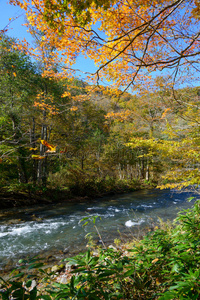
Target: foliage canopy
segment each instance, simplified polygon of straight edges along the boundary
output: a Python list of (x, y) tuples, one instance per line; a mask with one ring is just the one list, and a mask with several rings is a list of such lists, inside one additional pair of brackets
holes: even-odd
[(62, 63), (62, 70), (65, 75), (71, 73), (73, 64), (79, 55), (92, 59), (97, 67), (97, 71), (92, 76), (93, 80), (100, 84), (101, 80), (105, 80), (125, 89), (131, 87), (135, 90), (135, 85), (148, 83), (155, 71), (168, 70), (173, 79), (183, 80), (183, 72), (194, 81), (193, 74), (199, 71), (199, 13), (200, 7), (198, 1), (175, 0), (167, 1), (163, 0), (147, 1), (134, 0), (112, 1), (105, 0), (97, 1), (57, 1), (37, 0), (33, 1), (9, 0), (13, 4), (18, 5), (26, 11), (28, 28), (31, 33), (35, 30), (42, 32), (42, 39), (40, 46), (44, 48), (54, 47), (54, 53), (46, 62), (46, 74), (50, 74), (52, 61)]

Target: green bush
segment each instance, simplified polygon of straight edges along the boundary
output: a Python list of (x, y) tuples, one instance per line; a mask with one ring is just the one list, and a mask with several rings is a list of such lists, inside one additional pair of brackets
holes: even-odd
[(18, 274), (6, 281), (2, 281), (0, 293), (3, 300), (12, 299), (20, 300), (25, 299), (35, 300), (36, 299), (43, 299), (47, 300), (54, 299), (77, 299), (81, 300), (86, 299), (92, 300), (99, 299), (113, 300), (122, 299), (155, 299), (164, 300), (189, 299), (195, 300), (200, 299), (200, 208), (200, 201), (197, 200), (193, 208), (180, 213), (175, 222), (174, 226), (163, 225), (152, 233), (149, 233), (142, 241), (135, 241), (124, 251), (122, 246), (121, 249), (99, 249), (98, 255), (93, 255), (89, 249), (85, 254), (80, 254), (73, 258), (65, 259), (70, 264), (76, 266), (71, 272), (71, 278), (67, 284), (57, 283), (52, 277), (52, 272), (47, 273), (47, 270), (41, 268), (40, 262), (32, 261), (27, 268), (31, 269), (36, 268), (37, 272), (35, 274), (43, 284), (42, 288), (35, 287), (30, 291), (28, 288), (31, 284), (30, 278), (22, 272)]

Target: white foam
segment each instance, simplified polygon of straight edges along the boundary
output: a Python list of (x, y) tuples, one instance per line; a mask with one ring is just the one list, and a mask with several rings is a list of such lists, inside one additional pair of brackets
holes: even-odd
[(0, 233), (0, 237), (3, 237), (9, 234), (8, 232), (2, 232), (4, 233)]
[(125, 226), (130, 227), (131, 227), (137, 224), (137, 223), (130, 220), (129, 220), (125, 222)]
[(0, 237), (13, 236), (25, 236), (28, 234), (36, 233), (40, 231), (41, 232), (45, 232), (46, 234), (50, 234), (57, 229), (62, 226), (67, 226), (65, 225), (71, 222), (65, 222), (62, 220), (58, 219), (57, 221), (52, 222), (52, 220), (47, 220), (44, 222), (35, 223), (34, 221), (28, 222), (25, 224), (21, 224), (6, 226), (1, 226), (0, 231), (1, 229), (0, 236)]
[(135, 225), (139, 225), (145, 221), (141, 219), (142, 220), (140, 220), (136, 222), (135, 222), (131, 220), (126, 221), (125, 224), (126, 227), (131, 227)]
[(10, 234), (15, 236), (16, 235), (21, 236), (19, 235), (23, 235), (29, 233), (33, 231), (31, 227), (29, 226), (23, 226), (25, 227), (17, 228), (13, 228), (12, 232), (10, 232)]
[(153, 206), (152, 205), (148, 205), (142, 204), (141, 207), (148, 208), (152, 208)]

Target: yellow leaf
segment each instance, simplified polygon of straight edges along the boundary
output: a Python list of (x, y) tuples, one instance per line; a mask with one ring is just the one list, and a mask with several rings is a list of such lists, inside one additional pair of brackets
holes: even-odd
[(164, 119), (169, 111), (172, 109), (169, 108), (165, 109), (165, 110), (162, 115), (161, 118), (162, 119)]
[(160, 285), (161, 284), (158, 278), (156, 278), (156, 285)]
[(61, 97), (70, 97), (71, 95), (71, 93), (67, 91), (65, 91), (62, 95)]
[(77, 106), (73, 106), (69, 109), (72, 111), (77, 111), (78, 109), (78, 107)]
[(57, 146), (50, 145), (46, 140), (41, 140), (41, 143), (49, 149), (45, 152), (50, 153), (52, 153), (56, 152), (56, 148)]
[(45, 156), (37, 155), (32, 155), (31, 157), (34, 159), (40, 160), (45, 158)]

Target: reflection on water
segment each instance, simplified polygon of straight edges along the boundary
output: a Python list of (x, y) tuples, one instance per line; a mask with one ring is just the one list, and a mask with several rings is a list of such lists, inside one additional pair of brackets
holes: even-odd
[(70, 252), (77, 251), (84, 248), (87, 243), (84, 236), (89, 232), (94, 231), (92, 225), (87, 226), (83, 228), (80, 220), (89, 215), (94, 216), (98, 215), (102, 220), (97, 219), (97, 225), (105, 243), (110, 243), (116, 238), (125, 238), (134, 235), (138, 235), (142, 228), (155, 226), (159, 217), (165, 221), (174, 219), (179, 211), (191, 207), (195, 200), (190, 203), (186, 201), (188, 197), (193, 196), (192, 192), (181, 192), (165, 190), (164, 191), (156, 190), (148, 190), (134, 192), (129, 194), (114, 196), (83, 203), (41, 206), (25, 209), (11, 210), (6, 214), (0, 214), (0, 268), (9, 259), (16, 259), (45, 251), (59, 251)]

